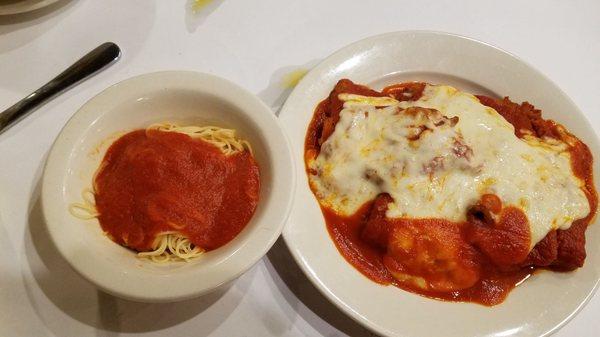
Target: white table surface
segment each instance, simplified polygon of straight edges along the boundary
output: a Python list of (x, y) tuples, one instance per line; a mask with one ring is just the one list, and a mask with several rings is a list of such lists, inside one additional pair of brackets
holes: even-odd
[[(289, 92), (282, 83), (286, 74), (298, 69), (307, 69), (337, 49), (359, 39), (384, 32), (414, 29), (440, 30), (470, 36), (501, 47), (523, 58), (549, 76), (577, 103), (600, 135), (600, 114), (598, 102), (600, 83), (600, 1), (530, 0), (526, 1), (430, 0), (413, 1), (315, 0), (217, 0), (195, 15), (189, 9), (191, 1), (179, 0), (66, 0), (48, 8), (25, 15), (0, 17), (0, 110), (4, 109), (47, 81), (89, 50), (105, 41), (115, 41), (123, 50), (123, 58), (115, 65), (58, 97), (0, 136), (0, 324), (0, 336), (368, 336), (372, 334), (348, 318), (320, 295), (301, 272), (280, 239), (268, 255), (226, 290), (198, 299), (175, 304), (144, 304), (125, 301), (100, 292), (73, 272), (45, 237), (39, 202), (40, 177), (47, 152), (58, 132), (72, 114), (86, 101), (109, 85), (138, 74), (170, 69), (186, 69), (212, 73), (230, 79), (255, 93), (276, 110)], [(561, 336), (597, 336), (600, 329), (600, 295), (596, 295), (586, 307), (556, 335)]]

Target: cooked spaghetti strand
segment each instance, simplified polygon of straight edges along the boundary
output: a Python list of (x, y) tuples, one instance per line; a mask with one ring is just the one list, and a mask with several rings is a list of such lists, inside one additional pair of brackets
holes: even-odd
[(253, 151), (248, 141), (240, 139), (236, 137), (236, 131), (232, 129), (227, 129), (215, 126), (180, 126), (177, 124), (167, 122), (151, 124), (146, 130), (157, 130), (167, 132), (176, 132), (185, 134), (196, 139), (201, 139), (214, 145), (220, 149), (225, 155), (229, 155), (247, 150), (253, 155)]
[(91, 188), (86, 188), (82, 191), (81, 195), (83, 202), (81, 203), (71, 203), (69, 206), (69, 212), (77, 218), (84, 220), (89, 220), (97, 217), (99, 214), (96, 209), (94, 197), (94, 192)]
[(188, 238), (177, 232), (171, 231), (162, 233), (156, 236), (153, 246), (153, 250), (146, 252), (139, 252), (137, 256), (143, 258), (148, 258), (153, 262), (161, 264), (166, 262), (182, 260), (186, 262), (201, 255), (204, 251), (204, 250), (194, 245)]

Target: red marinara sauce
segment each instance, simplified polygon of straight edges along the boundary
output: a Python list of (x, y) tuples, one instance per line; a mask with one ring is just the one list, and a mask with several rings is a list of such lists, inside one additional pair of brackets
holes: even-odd
[(259, 168), (251, 153), (245, 151), (227, 156), (212, 144), (180, 133), (154, 130), (135, 130), (121, 137), (110, 146), (94, 179), (96, 207), (99, 213), (98, 219), (102, 228), (113, 241), (137, 251), (151, 251), (154, 238), (162, 232), (175, 231), (187, 236), (193, 244), (207, 251), (221, 247), (238, 235), (251, 219), (259, 200)]
[[(385, 216), (387, 206), (392, 200), (389, 195), (383, 194), (364, 205), (352, 216), (343, 216), (326, 207), (321, 207), (329, 233), (342, 256), (366, 277), (380, 284), (391, 284), (403, 289), (432, 298), (454, 301), (468, 301), (490, 306), (501, 303), (515, 286), (530, 276), (536, 269), (543, 268), (561, 271), (569, 271), (582, 266), (585, 258), (585, 230), (597, 211), (597, 195), (593, 185), (592, 156), (586, 145), (559, 125), (541, 117), (541, 112), (528, 103), (516, 104), (506, 98), (502, 100), (477, 95), (481, 103), (493, 108), (515, 127), (515, 134), (520, 138), (526, 134), (561, 139), (570, 145), (572, 167), (575, 175), (585, 182), (585, 190), (591, 210), (587, 217), (575, 221), (569, 229), (552, 231), (529, 252), (530, 236), (528, 220), (519, 208), (503, 206), (499, 196), (486, 194), (467, 211), (467, 222), (456, 223), (441, 219), (390, 219)], [(308, 161), (319, 154), (321, 146), (333, 132), (344, 104), (337, 97), (341, 93), (375, 96), (390, 96), (402, 101), (419, 100), (427, 83), (409, 82), (390, 86), (379, 92), (344, 79), (339, 81), (329, 96), (317, 106), (308, 128), (305, 143), (305, 163), (308, 174), (317, 174), (308, 168)]]

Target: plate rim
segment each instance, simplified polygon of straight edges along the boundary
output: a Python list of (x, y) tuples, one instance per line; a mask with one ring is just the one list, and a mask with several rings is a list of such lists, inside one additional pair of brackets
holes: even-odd
[(31, 12), (51, 5), (62, 0), (43, 0), (39, 1), (33, 0), (27, 0), (20, 4), (17, 2), (12, 4), (0, 5), (0, 16), (7, 15), (14, 15)]
[[(316, 76), (324, 71), (332, 59), (345, 54), (370, 41), (413, 34), (423, 34), (450, 37), (465, 40), (491, 48), (497, 52), (505, 55), (524, 65), (537, 75), (557, 89), (568, 102), (576, 109), (578, 113), (592, 130), (595, 137), (593, 141), (600, 144), (600, 136), (595, 130), (587, 117), (569, 95), (545, 74), (529, 63), (518, 56), (496, 45), (467, 36), (459, 34), (434, 30), (403, 30), (390, 32), (369, 36), (346, 45), (336, 50), (323, 59), (305, 75), (287, 98), (279, 113), (280, 118), (284, 116), (291, 99), (301, 94), (301, 90), (309, 86), (309, 82), (317, 80)], [(356, 311), (348, 304), (338, 298), (321, 280), (311, 269), (298, 248), (294, 244), (294, 240), (287, 230), (291, 224), (291, 214), (282, 233), (284, 241), (295, 261), (310, 281), (327, 300), (356, 322), (376, 333), (388, 336), (393, 336), (402, 332), (390, 330), (369, 320)], [(543, 332), (538, 336), (547, 336), (551, 335), (563, 327), (577, 315), (591, 300), (600, 286), (600, 276), (595, 281), (594, 285), (585, 297), (569, 315), (549, 329)], [(592, 221), (592, 224), (600, 218), (599, 211)], [(597, 180), (594, 185), (599, 185)], [(302, 183), (297, 180), (297, 184)]]

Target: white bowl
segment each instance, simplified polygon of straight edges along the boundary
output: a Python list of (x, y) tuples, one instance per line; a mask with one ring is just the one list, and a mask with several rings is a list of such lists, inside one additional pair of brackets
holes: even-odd
[[(170, 71), (142, 75), (114, 85), (90, 100), (70, 119), (58, 136), (49, 154), (43, 177), (42, 192), (42, 205), (48, 231), (59, 252), (78, 273), (101, 289), (116, 296), (138, 301), (155, 302), (177, 301), (201, 295), (230, 282), (254, 265), (270, 248), (280, 234), (290, 210), (295, 187), (295, 174), (290, 144), (272, 111), (256, 97), (242, 88), (228, 81), (211, 75), (184, 71)], [(260, 170), (261, 186), (259, 204), (251, 221), (237, 237), (223, 247), (209, 252), (189, 263), (176, 263), (162, 266), (137, 258), (134, 252), (115, 243), (103, 234), (97, 220), (79, 220), (68, 212), (68, 204), (80, 201), (82, 189), (91, 186), (92, 177), (107, 148), (118, 135), (131, 130), (142, 128), (159, 121), (168, 121), (198, 125), (212, 124), (235, 128), (239, 136), (251, 142)]]

